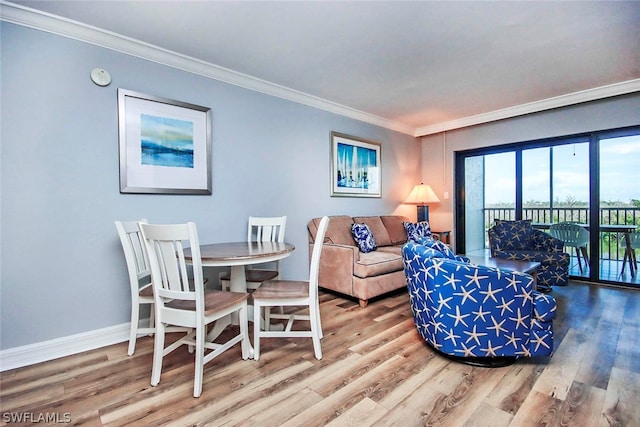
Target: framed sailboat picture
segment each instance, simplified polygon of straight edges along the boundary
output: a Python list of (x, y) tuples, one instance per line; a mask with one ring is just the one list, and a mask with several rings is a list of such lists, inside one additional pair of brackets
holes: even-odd
[(381, 197), (381, 144), (376, 142), (366, 140), (335, 132), (331, 132), (331, 196), (346, 197)]
[(180, 194), (211, 195), (211, 108), (204, 107), (164, 98), (139, 93), (118, 88), (120, 171), (120, 193)]

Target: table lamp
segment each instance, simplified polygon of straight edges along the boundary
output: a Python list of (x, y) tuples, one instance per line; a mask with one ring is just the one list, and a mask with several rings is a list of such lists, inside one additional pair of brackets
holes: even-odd
[(429, 221), (428, 204), (439, 203), (440, 200), (430, 186), (422, 183), (415, 186), (411, 192), (405, 203), (417, 205), (417, 222)]

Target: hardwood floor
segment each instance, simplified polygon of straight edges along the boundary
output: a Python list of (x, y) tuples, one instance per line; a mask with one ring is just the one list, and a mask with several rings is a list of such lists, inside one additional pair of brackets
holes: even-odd
[(134, 356), (127, 357), (127, 342), (0, 374), (1, 425), (20, 418), (34, 421), (45, 416), (78, 425), (129, 425), (300, 426), (581, 426), (640, 426), (640, 293), (636, 291), (573, 283), (566, 287), (553, 289), (559, 308), (555, 324), (555, 354), (549, 359), (524, 359), (504, 368), (484, 368), (455, 363), (434, 353), (418, 336), (409, 310), (407, 292), (400, 291), (388, 297), (371, 301), (365, 310), (354, 301), (321, 291), (321, 310), (324, 333), (323, 346), (324, 358), (318, 362), (313, 356), (311, 339), (263, 339), (260, 361), (241, 360), (239, 345), (206, 365), (202, 397), (192, 398), (194, 369), (193, 358), (184, 347), (167, 356), (159, 386), (149, 386), (153, 340), (149, 336), (139, 339)]

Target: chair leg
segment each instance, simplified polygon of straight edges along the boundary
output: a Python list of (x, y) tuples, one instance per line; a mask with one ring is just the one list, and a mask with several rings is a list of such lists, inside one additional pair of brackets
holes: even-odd
[(309, 308), (310, 312), (310, 322), (311, 330), (314, 352), (316, 359), (321, 360), (323, 355), (322, 354), (320, 339), (322, 333), (320, 329), (319, 314), (316, 304), (312, 303)]
[(583, 257), (585, 261), (585, 268), (590, 265), (590, 262), (588, 252), (586, 247), (584, 246), (580, 248)]
[(319, 332), (319, 338), (322, 339), (323, 337), (323, 331), (321, 322), (321, 318), (319, 306), (319, 302), (317, 300), (316, 302), (317, 321)]
[(248, 306), (246, 300), (242, 307), (239, 311), (239, 319), (240, 333), (242, 337), (241, 345), (242, 359), (245, 360), (251, 356), (251, 352), (250, 343), (248, 332)]
[(194, 385), (194, 389), (193, 396), (198, 398), (201, 394), (202, 390), (203, 377), (204, 363), (204, 353), (205, 349), (204, 344), (206, 332), (206, 328), (202, 325), (196, 325), (196, 335), (195, 339), (196, 343), (195, 356), (195, 366)]
[(253, 356), (254, 360), (259, 360), (260, 352), (260, 342), (261, 320), (261, 307), (258, 301), (254, 299), (254, 342), (253, 344), (254, 348), (254, 352)]
[(156, 327), (156, 331), (154, 339), (154, 347), (153, 360), (151, 382), (151, 386), (157, 386), (160, 381), (162, 366), (164, 350), (165, 326), (162, 322), (157, 322)]
[(132, 302), (131, 316), (130, 333), (128, 349), (128, 355), (130, 356), (134, 354), (136, 344), (137, 336), (137, 332), (139, 320), (139, 308), (140, 304), (137, 302)]
[(581, 254), (580, 256), (581, 249), (577, 247), (575, 249), (576, 253), (577, 261), (578, 259), (579, 268), (581, 275), (583, 272), (583, 270), (581, 260)]

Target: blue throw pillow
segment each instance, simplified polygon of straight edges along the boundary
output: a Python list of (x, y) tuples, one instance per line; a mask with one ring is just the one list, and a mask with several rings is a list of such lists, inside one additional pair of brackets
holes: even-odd
[(443, 254), (445, 258), (456, 260), (458, 260), (454, 252), (450, 249), (448, 245), (439, 240), (436, 240), (432, 238), (426, 238), (421, 240), (421, 244), (428, 247), (438, 251)]
[(368, 253), (377, 249), (377, 245), (374, 237), (371, 231), (367, 225), (363, 223), (361, 224), (354, 223), (351, 228), (353, 237), (357, 244), (361, 252)]
[(403, 222), (403, 223), (407, 236), (408, 240), (418, 243), (424, 238), (431, 237), (432, 235), (429, 223), (425, 221), (416, 223)]

